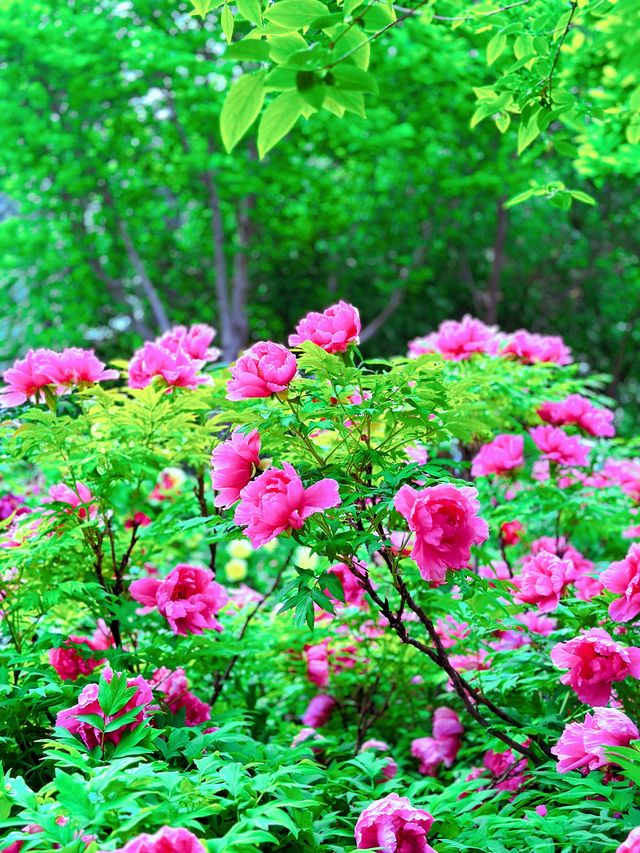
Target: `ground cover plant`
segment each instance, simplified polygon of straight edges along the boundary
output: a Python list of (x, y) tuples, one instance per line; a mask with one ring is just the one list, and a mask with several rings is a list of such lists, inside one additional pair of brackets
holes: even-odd
[(602, 392), (603, 378), (586, 374), (561, 339), (520, 331), (508, 335), (469, 316), (407, 343), (407, 357), (362, 359), (358, 309), (341, 302), (302, 318), (286, 342), (258, 341), (230, 364), (221, 361), (213, 329), (201, 324), (176, 327), (123, 360), (104, 365), (89, 349), (32, 350), (5, 372), (2, 391), (0, 703), (0, 841), (3, 852), (326, 851), (594, 851), (626, 853), (640, 849), (640, 730), (640, 467), (637, 438), (617, 438), (614, 414)]

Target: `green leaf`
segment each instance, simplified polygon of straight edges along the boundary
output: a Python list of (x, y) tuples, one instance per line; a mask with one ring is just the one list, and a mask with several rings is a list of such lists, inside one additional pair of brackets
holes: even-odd
[(372, 75), (360, 68), (349, 65), (341, 65), (333, 69), (332, 74), (335, 87), (341, 89), (376, 94), (379, 90), (376, 82)]
[(250, 22), (259, 26), (262, 22), (262, 5), (260, 0), (235, 0), (236, 4), (241, 15)]
[(232, 151), (258, 116), (262, 107), (264, 99), (264, 80), (266, 72), (262, 70), (241, 76), (232, 87), (225, 100), (220, 117), (220, 127), (223, 144), (228, 152)]
[(304, 102), (296, 90), (280, 94), (266, 107), (258, 129), (258, 149), (260, 160), (283, 137), (287, 134), (296, 122), (302, 111)]
[(497, 32), (487, 45), (486, 53), (487, 57), (487, 64), (492, 65), (500, 56), (505, 50), (507, 43), (507, 39), (503, 32)]
[(223, 0), (192, 0), (192, 4), (194, 8), (192, 15), (197, 15), (204, 19), (204, 18), (211, 10), (220, 6)]
[(227, 44), (231, 43), (234, 29), (234, 19), (233, 14), (228, 4), (226, 4), (222, 10), (221, 19), (221, 25)]
[(537, 120), (540, 109), (534, 111), (526, 122), (521, 122), (518, 131), (517, 150), (519, 155), (535, 140), (540, 133)]
[(238, 41), (229, 45), (224, 54), (223, 58), (244, 61), (268, 61), (270, 54), (270, 43), (264, 40), (251, 38)]
[(318, 0), (279, 0), (268, 8), (264, 15), (271, 22), (285, 28), (296, 30), (309, 26), (316, 18), (328, 14), (329, 10), (326, 5)]
[(596, 205), (596, 201), (593, 197), (582, 191), (576, 190), (570, 190), (570, 195), (575, 199), (589, 205)]

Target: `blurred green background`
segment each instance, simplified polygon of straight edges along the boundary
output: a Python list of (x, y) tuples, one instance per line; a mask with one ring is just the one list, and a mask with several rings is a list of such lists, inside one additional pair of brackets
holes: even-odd
[[(32, 346), (91, 345), (104, 357), (127, 357), (143, 338), (155, 336), (167, 324), (203, 321), (222, 329), (227, 358), (249, 341), (269, 337), (283, 341), (301, 315), (342, 298), (359, 306), (365, 327), (365, 350), (381, 354), (405, 353), (407, 340), (468, 312), (510, 331), (520, 327), (563, 335), (579, 361), (612, 376), (608, 391), (635, 413), (640, 399), (637, 371), (640, 309), (638, 160), (607, 123), (596, 123), (565, 160), (541, 138), (517, 158), (511, 130), (500, 136), (491, 120), (469, 128), (476, 102), (471, 88), (491, 82), (479, 35), (409, 22), (395, 30), (373, 56), (376, 73), (386, 81), (381, 93), (368, 99), (367, 118), (304, 121), (260, 163), (250, 137), (230, 156), (221, 149), (218, 119), (224, 92), (239, 69), (220, 61), (221, 41), (215, 15), (201, 22), (176, 0), (4, 2), (0, 3), (0, 241), (3, 307), (0, 331), (0, 361), (4, 366)], [(575, 204), (566, 211), (537, 198), (505, 211), (503, 202), (532, 184), (560, 180), (597, 198), (597, 205)], [(578, 29), (568, 37), (563, 63), (587, 85), (608, 72), (612, 58), (596, 51), (580, 55)]]

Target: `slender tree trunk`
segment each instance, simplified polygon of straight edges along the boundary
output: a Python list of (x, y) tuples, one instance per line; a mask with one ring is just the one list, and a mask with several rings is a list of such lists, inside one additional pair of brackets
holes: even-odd
[(140, 281), (141, 288), (148, 302), (154, 319), (160, 332), (164, 334), (170, 327), (170, 323), (162, 301), (148, 273), (145, 265), (134, 244), (124, 220), (118, 220), (118, 230), (124, 245), (127, 256), (135, 271)]
[(505, 261), (505, 249), (508, 217), (504, 204), (506, 197), (500, 197), (497, 202), (496, 211), (496, 230), (493, 248), (493, 260), (486, 298), (486, 320), (489, 325), (497, 324), (499, 303), (502, 299), (501, 284), (502, 273)]

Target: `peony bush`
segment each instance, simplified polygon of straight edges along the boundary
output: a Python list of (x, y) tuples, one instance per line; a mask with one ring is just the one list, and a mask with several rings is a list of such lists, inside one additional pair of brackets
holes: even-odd
[(31, 350), (3, 375), (0, 473), (0, 762), (0, 850), (147, 853), (376, 850), (386, 853), (452, 853), (459, 850), (628, 853), (640, 849), (640, 467), (637, 438), (617, 438), (612, 404), (560, 339), (519, 331), (509, 335), (468, 316), (408, 344), (408, 357), (364, 360), (358, 348), (358, 309), (342, 302), (302, 318), (287, 342), (257, 341), (232, 364), (221, 364), (212, 327), (177, 327), (114, 365), (104, 365), (90, 349)]

